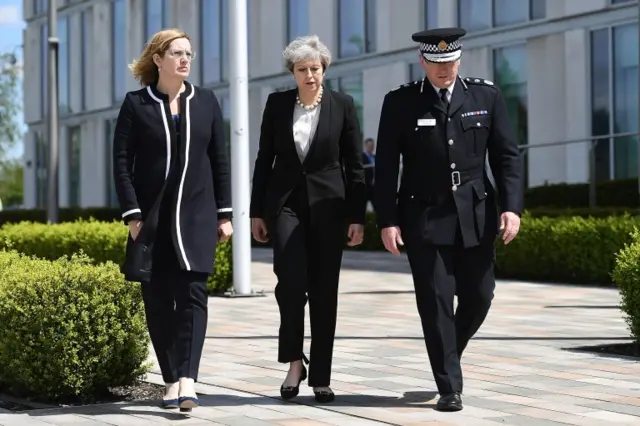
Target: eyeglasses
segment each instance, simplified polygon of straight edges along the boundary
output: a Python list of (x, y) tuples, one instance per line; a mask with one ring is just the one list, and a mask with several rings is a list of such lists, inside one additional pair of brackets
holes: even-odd
[(172, 49), (168, 51), (168, 52), (170, 56), (176, 59), (182, 59), (184, 56), (188, 61), (192, 61), (196, 57), (196, 53), (194, 52), (176, 49)]

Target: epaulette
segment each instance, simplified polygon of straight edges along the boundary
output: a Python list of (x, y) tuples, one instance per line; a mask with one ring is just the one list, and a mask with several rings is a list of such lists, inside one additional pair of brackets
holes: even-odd
[(399, 89), (408, 87), (420, 84), (423, 81), (421, 80), (416, 80), (399, 86), (391, 90), (391, 91), (395, 91)]
[(485, 85), (490, 86), (494, 86), (494, 83), (491, 81), (486, 79), (470, 77), (467, 77), (463, 80), (467, 83), (472, 84)]

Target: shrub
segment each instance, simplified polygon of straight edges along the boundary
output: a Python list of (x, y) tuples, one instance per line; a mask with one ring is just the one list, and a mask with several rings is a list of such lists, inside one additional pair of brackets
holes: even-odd
[(506, 246), (499, 240), (496, 245), (497, 267), (497, 275), (503, 278), (589, 284), (587, 283), (612, 284), (611, 273), (615, 264), (615, 255), (631, 238), (630, 234), (640, 222), (639, 218), (627, 215), (602, 218), (563, 217), (554, 218), (546, 217), (534, 218), (529, 215), (524, 215), (518, 237), (510, 244)]
[(1, 251), (0, 257), (0, 383), (12, 393), (33, 395), (51, 400), (99, 395), (109, 387), (129, 385), (148, 370), (147, 362), (149, 344), (139, 288), (125, 281), (117, 265), (111, 262), (92, 264), (87, 256), (77, 256), (52, 261), (27, 257), (16, 252)]
[(630, 329), (632, 335), (636, 342), (640, 342), (640, 231), (636, 228), (633, 232), (631, 238), (631, 242), (625, 245), (617, 254), (615, 267), (613, 271), (613, 280), (617, 285), (620, 291), (621, 299), (621, 309), (625, 314), (627, 323)]
[[(125, 258), (125, 248), (128, 229), (120, 221), (106, 222), (101, 222), (91, 219), (52, 225), (48, 224), (29, 222), (22, 222), (14, 224), (5, 224), (0, 230), (0, 249), (10, 246), (19, 252), (44, 259), (53, 260), (83, 251), (89, 258), (98, 263), (111, 261), (118, 265), (122, 265)], [(209, 277), (208, 288), (210, 293), (224, 292), (231, 287), (233, 278), (231, 268), (231, 242), (219, 243), (216, 251), (215, 268), (214, 273)]]

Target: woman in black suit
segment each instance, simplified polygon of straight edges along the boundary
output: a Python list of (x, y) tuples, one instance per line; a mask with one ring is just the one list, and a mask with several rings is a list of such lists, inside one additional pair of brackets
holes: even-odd
[(180, 408), (187, 411), (199, 404), (193, 384), (196, 380), (207, 326), (207, 277), (212, 273), (216, 242), (227, 240), (232, 233), (229, 167), (221, 109), (214, 92), (194, 86), (186, 81), (194, 55), (188, 35), (180, 30), (170, 29), (156, 33), (145, 47), (140, 58), (129, 67), (144, 88), (126, 94), (118, 116), (113, 145), (115, 186), (124, 222), (130, 228), (129, 250), (137, 237), (148, 238), (153, 245), (151, 276), (149, 282), (142, 282), (142, 291), (149, 332), (166, 386), (163, 407)]
[(278, 362), (290, 364), (287, 376), (281, 388), (282, 398), (288, 399), (298, 395), (300, 383), (308, 376), (302, 361), (308, 362), (303, 352), (305, 303), (309, 300), (311, 335), (309, 383), (318, 402), (330, 402), (335, 398), (330, 386), (332, 356), (337, 314), (338, 285), (345, 235), (349, 237), (349, 246), (362, 243), (366, 203), (363, 167), (361, 161), (362, 139), (353, 99), (348, 95), (324, 89), (323, 77), (331, 61), (330, 51), (314, 36), (300, 37), (289, 44), (283, 54), (287, 69), (292, 73), (297, 85), (297, 89), (269, 94), (264, 111), (258, 153), (254, 170), (250, 213), (254, 238), (259, 242), (273, 241), (274, 271), (278, 280), (275, 292), (280, 312)]

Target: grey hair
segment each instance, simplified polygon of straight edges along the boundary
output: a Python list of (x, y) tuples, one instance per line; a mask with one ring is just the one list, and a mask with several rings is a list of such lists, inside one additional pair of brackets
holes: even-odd
[(314, 60), (319, 59), (325, 71), (331, 63), (331, 53), (327, 47), (322, 43), (317, 35), (306, 36), (298, 37), (287, 46), (282, 53), (286, 68), (293, 73), (294, 64), (301, 61)]

